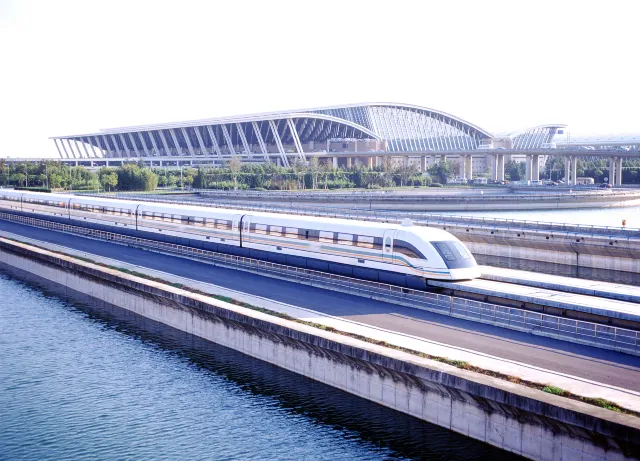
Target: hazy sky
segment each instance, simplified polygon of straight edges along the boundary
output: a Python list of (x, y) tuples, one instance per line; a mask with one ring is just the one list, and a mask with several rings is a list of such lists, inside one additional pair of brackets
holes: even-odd
[(639, 1), (480, 1), (378, 0), (144, 1), (64, 1), (0, 0), (0, 156), (58, 156), (50, 136), (95, 132), (102, 128), (359, 102), (407, 102), (449, 112), (495, 133), (545, 123), (568, 123), (573, 133), (640, 132), (637, 111), (640, 106)]

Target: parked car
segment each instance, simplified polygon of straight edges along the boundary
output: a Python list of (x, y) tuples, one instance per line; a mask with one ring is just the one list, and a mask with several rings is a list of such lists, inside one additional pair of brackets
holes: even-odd
[(600, 188), (605, 189), (611, 189), (612, 187), (613, 186), (609, 183), (603, 183), (599, 185)]

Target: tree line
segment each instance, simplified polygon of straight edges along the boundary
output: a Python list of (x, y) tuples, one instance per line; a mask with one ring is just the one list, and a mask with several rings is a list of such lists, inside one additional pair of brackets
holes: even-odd
[(110, 168), (104, 167), (94, 173), (81, 166), (71, 166), (53, 161), (47, 162), (31, 162), (11, 163), (0, 159), (0, 184), (4, 187), (15, 187), (54, 190), (94, 191), (102, 190), (141, 191), (154, 191), (158, 184), (158, 175), (148, 168), (141, 164), (127, 164), (117, 168)]

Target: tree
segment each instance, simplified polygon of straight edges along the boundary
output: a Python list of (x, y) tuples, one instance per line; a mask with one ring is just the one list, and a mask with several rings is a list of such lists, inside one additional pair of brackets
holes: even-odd
[(320, 170), (320, 166), (318, 157), (315, 156), (310, 158), (308, 168), (311, 174), (312, 178), (312, 189), (317, 189), (318, 187), (318, 174)]
[(510, 181), (517, 181), (522, 179), (526, 174), (526, 162), (518, 162), (511, 160), (505, 166), (505, 176), (508, 177)]
[(118, 176), (116, 172), (109, 172), (111, 173), (102, 174), (100, 177), (100, 181), (104, 189), (108, 189), (110, 191), (117, 186), (118, 182)]
[(451, 161), (441, 161), (429, 167), (428, 171), (430, 175), (438, 179), (441, 184), (446, 184), (448, 179), (452, 174), (453, 169)]
[(238, 190), (238, 175), (241, 171), (242, 167), (242, 161), (237, 157), (233, 157), (227, 164), (227, 168), (228, 168), (232, 176), (234, 184), (234, 190)]

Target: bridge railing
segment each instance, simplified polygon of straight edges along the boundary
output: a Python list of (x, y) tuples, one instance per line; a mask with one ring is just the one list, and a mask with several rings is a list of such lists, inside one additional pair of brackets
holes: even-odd
[(638, 331), (539, 313), (517, 308), (476, 301), (401, 287), (383, 283), (363, 280), (238, 256), (121, 234), (48, 221), (40, 219), (0, 212), (0, 219), (100, 240), (194, 259), (221, 266), (351, 294), (436, 313), (563, 340), (640, 356), (640, 335)]

